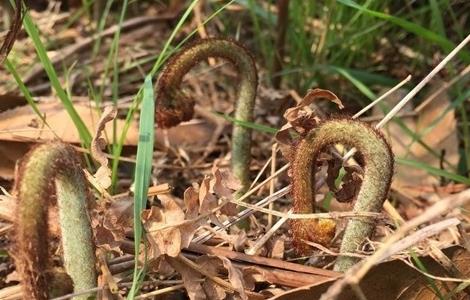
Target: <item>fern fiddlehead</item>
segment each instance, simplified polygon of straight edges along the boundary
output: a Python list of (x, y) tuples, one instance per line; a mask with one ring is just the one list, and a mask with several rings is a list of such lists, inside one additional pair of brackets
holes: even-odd
[[(239, 90), (234, 119), (246, 122), (252, 122), (258, 81), (256, 67), (253, 59), (249, 52), (241, 45), (231, 40), (216, 38), (209, 38), (200, 40), (182, 49), (168, 61), (158, 80), (157, 87), (156, 121), (159, 127), (168, 128), (191, 119), (193, 115), (195, 100), (181, 91), (180, 87), (183, 77), (196, 65), (201, 61), (210, 57), (217, 57), (226, 59), (234, 65), (240, 74)], [(247, 188), (249, 181), (249, 169), (251, 157), (251, 129), (238, 125), (234, 125), (232, 137), (232, 169), (234, 174), (241, 182), (243, 187)]]
[[(48, 235), (48, 210), (56, 200), (58, 209), (59, 220), (61, 231), (61, 241), (65, 271), (73, 284), (74, 291), (86, 290), (96, 287), (95, 257), (92, 234), (87, 208), (88, 193), (85, 179), (82, 172), (76, 151), (69, 145), (59, 142), (52, 142), (39, 145), (32, 149), (20, 163), (15, 182), (15, 194), (18, 200), (17, 211), (16, 247), (14, 255), (17, 267), (22, 281), (25, 299), (49, 299), (54, 293), (52, 283), (57, 282), (60, 275), (51, 270), (49, 265), (50, 259)], [(76, 299), (86, 299), (86, 297), (80, 297)]]
[[(356, 148), (361, 156), (364, 163), (364, 176), (353, 210), (355, 212), (380, 212), (390, 187), (394, 164), (393, 155), (390, 147), (381, 133), (362, 122), (350, 119), (331, 119), (319, 124), (319, 126), (311, 130), (296, 146), (292, 165), (293, 213), (314, 213), (314, 202), (315, 192), (314, 188), (315, 162), (320, 152), (328, 146), (335, 144), (342, 144)], [(295, 246), (300, 253), (308, 254), (309, 248), (302, 240), (312, 241), (323, 245), (330, 242), (335, 232), (335, 222), (330, 219), (323, 219), (317, 220), (307, 219), (305, 220), (292, 220), (291, 225)], [(360, 244), (372, 234), (375, 224), (368, 219), (349, 219), (340, 248), (340, 253), (348, 253), (355, 252)], [(357, 258), (341, 256), (337, 259), (335, 270), (343, 272), (357, 262)]]

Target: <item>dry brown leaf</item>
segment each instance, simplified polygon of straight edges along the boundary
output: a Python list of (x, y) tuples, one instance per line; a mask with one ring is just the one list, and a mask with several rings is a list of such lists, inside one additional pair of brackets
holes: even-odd
[(182, 232), (177, 226), (163, 229), (162, 228), (172, 224), (181, 223), (185, 217), (183, 210), (170, 195), (159, 195), (158, 198), (161, 202), (162, 208), (153, 206), (148, 210), (144, 210), (142, 213), (142, 221), (146, 230), (151, 246), (150, 258), (157, 258), (165, 254), (174, 257), (178, 256), (182, 248)]
[(114, 251), (121, 254), (123, 253), (120, 247), (122, 242), (126, 236), (126, 232), (132, 231), (133, 225), (133, 197), (121, 197), (108, 201), (104, 201), (98, 205), (95, 209), (91, 210), (92, 218), (92, 226), (94, 229), (96, 245), (100, 248), (110, 251)]
[(106, 124), (107, 123), (115, 119), (117, 112), (116, 108), (113, 106), (106, 106), (99, 121), (98, 122), (96, 127), (95, 134), (92, 140), (90, 148), (93, 159), (97, 161), (100, 165), (104, 166), (108, 166), (108, 160), (105, 153), (102, 150), (106, 147), (107, 143), (106, 139), (102, 135), (104, 131)]
[(330, 91), (321, 89), (312, 89), (314, 90), (309, 90), (302, 100), (295, 106), (286, 110), (284, 114), (284, 119), (288, 122), (276, 133), (275, 138), (278, 143), (283, 156), (290, 161), (292, 158), (292, 147), (296, 142), (296, 141), (313, 128), (315, 128), (321, 120), (317, 113), (308, 106), (318, 99), (326, 99), (338, 105), (339, 109), (345, 108), (344, 107), (341, 101), (335, 94)]
[[(168, 262), (181, 274), (190, 299), (212, 299), (216, 300), (221, 299), (225, 299), (228, 295), (225, 289), (210, 279), (206, 278), (198, 272), (179, 261), (178, 259), (167, 257)], [(195, 262), (200, 268), (213, 277), (219, 277), (219, 272), (225, 270), (228, 274), (228, 279), (231, 285), (237, 293), (236, 296), (242, 299), (248, 299), (245, 290), (247, 286), (254, 287), (253, 280), (249, 281), (248, 284), (241, 271), (233, 265), (229, 259), (222, 257), (209, 255), (205, 255), (197, 258)]]
[[(10, 109), (0, 113), (0, 140), (9, 141), (28, 141), (51, 140), (58, 138), (47, 127), (41, 126), (31, 126), (31, 124), (40, 124), (41, 122), (30, 106), (23, 106)], [(79, 143), (80, 139), (76, 127), (61, 103), (54, 98), (48, 98), (49, 102), (42, 101), (37, 104), (38, 108), (45, 116), (47, 122), (61, 140), (68, 143)], [(84, 101), (82, 102), (74, 101), (74, 107), (85, 124), (91, 130), (95, 129), (99, 116), (95, 109), (90, 107), (88, 103)], [(135, 122), (131, 122), (129, 133), (124, 141), (124, 145), (137, 145), (138, 137), (138, 129)], [(124, 120), (117, 120), (117, 132), (122, 132), (124, 125)], [(106, 129), (107, 136), (112, 136), (112, 124), (107, 124)]]
[(106, 189), (110, 187), (112, 183), (111, 180), (111, 171), (108, 167), (108, 159), (105, 152), (103, 150), (107, 144), (106, 139), (102, 135), (105, 129), (106, 123), (115, 119), (117, 114), (117, 109), (113, 106), (106, 106), (96, 128), (95, 133), (90, 146), (91, 154), (94, 160), (98, 162), (100, 166), (94, 175), (95, 181), (98, 185), (104, 189)]
[[(196, 271), (179, 261), (178, 259), (170, 257), (166, 257), (166, 261), (181, 275), (186, 290), (189, 298), (192, 300), (201, 300), (208, 299), (204, 290), (202, 284), (204, 280), (202, 274)], [(222, 297), (217, 299), (223, 299)]]
[[(213, 178), (210, 182), (210, 188), (218, 197), (222, 197), (229, 200), (233, 200), (233, 193), (238, 190), (242, 188), (240, 181), (234, 177), (232, 173), (227, 170), (221, 170), (214, 165), (212, 169)], [(221, 210), (222, 213), (231, 216), (236, 215), (238, 212), (236, 205), (232, 203), (228, 203), (222, 207)]]
[(218, 202), (217, 199), (211, 190), (211, 178), (208, 176), (206, 176), (201, 183), (200, 187), (199, 188), (199, 206), (200, 204), (199, 212), (202, 214), (210, 212), (210, 211), (216, 207)]
[[(204, 219), (191, 221), (197, 217), (199, 208), (198, 199), (193, 188), (189, 188), (185, 193), (184, 203), (186, 204), (186, 213), (178, 204), (176, 198), (168, 194), (158, 195), (158, 198), (161, 202), (162, 206), (161, 208), (154, 206), (149, 210), (144, 210), (142, 214), (142, 218), (151, 246), (151, 258), (157, 258), (165, 254), (172, 257), (176, 257), (181, 251), (181, 249), (188, 247), (198, 227), (206, 221)], [(188, 221), (186, 224), (175, 226), (183, 221)], [(172, 223), (176, 225), (171, 227)]]
[[(430, 287), (428, 278), (424, 275), (400, 260), (395, 260), (380, 264), (370, 270), (360, 283), (360, 287), (368, 299), (394, 300), (398, 299), (403, 300), (418, 300), (438, 299), (434, 290)], [(293, 299), (303, 300), (304, 299), (318, 299), (328, 288), (334, 282), (326, 282), (319, 284), (315, 284), (291, 290), (271, 298), (277, 300), (284, 299), (288, 300)], [(462, 275), (462, 279), (468, 278), (470, 274), (470, 253), (459, 247), (452, 247), (443, 251), (451, 260)], [(448, 272), (443, 267), (430, 257), (420, 257), (420, 262), (424, 265), (429, 273), (441, 277), (449, 277)], [(444, 296), (450, 296), (450, 291), (454, 291), (458, 284), (454, 282), (446, 282), (447, 287), (444, 287), (442, 281), (437, 280), (433, 280), (434, 283)], [(358, 299), (350, 287), (343, 290), (337, 300), (351, 300)], [(464, 290), (451, 297), (453, 299), (467, 299), (468, 295)]]

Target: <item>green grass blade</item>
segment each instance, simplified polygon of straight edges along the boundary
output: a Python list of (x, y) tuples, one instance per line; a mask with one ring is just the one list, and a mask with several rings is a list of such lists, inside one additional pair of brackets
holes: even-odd
[(138, 259), (140, 251), (140, 244), (142, 240), (143, 229), (141, 219), (141, 211), (145, 208), (147, 200), (147, 195), (150, 179), (153, 158), (154, 136), (154, 115), (155, 111), (154, 104), (154, 95), (152, 82), (150, 74), (145, 79), (143, 91), (143, 103), (140, 117), (139, 134), (139, 139), (137, 151), (135, 175), (134, 178), (134, 234), (135, 256), (135, 264), (132, 288), (129, 293), (128, 299), (133, 299), (139, 288), (138, 283), (143, 275), (138, 264)]
[[(456, 47), (456, 45), (444, 37), (417, 24), (388, 14), (368, 9), (351, 0), (338, 0), (338, 2), (350, 7), (360, 10), (369, 15), (392, 22), (392, 23), (401, 27), (404, 29), (421, 37), (428, 41), (438, 45), (447, 52), (449, 52)], [(470, 63), (470, 55), (468, 51), (461, 51), (460, 56), (465, 62)]]
[(442, 177), (461, 183), (468, 185), (470, 185), (470, 178), (462, 176), (457, 174), (451, 173), (441, 169), (433, 167), (427, 164), (413, 160), (402, 158), (395, 158), (395, 159), (397, 163), (402, 165), (424, 170), (428, 172), (429, 174)]
[(8, 57), (5, 61), (5, 67), (13, 76), (20, 90), (28, 103), (36, 114), (45, 125), (55, 134), (55, 133), (49, 125), (43, 114), (41, 113), (34, 100), (29, 90), (22, 80), (20, 76), (17, 72), (15, 66), (9, 61)]
[(92, 56), (94, 58), (96, 57), (100, 49), (102, 39), (101, 34), (103, 32), (106, 21), (110, 11), (112, 5), (114, 1), (115, 0), (107, 0), (102, 14), (100, 19), (98, 23), (98, 32), (97, 30), (98, 37), (93, 45)]
[(277, 133), (278, 129), (271, 127), (251, 122), (243, 121), (234, 118), (226, 114), (215, 112), (213, 112), (214, 114), (224, 118), (226, 120), (234, 124), (248, 128), (261, 132), (272, 134), (273, 134)]
[[(441, 294), (441, 293), (436, 283), (435, 279), (431, 278), (427, 276), (424, 276), (429, 285), (429, 286), (433, 291), (436, 297), (437, 297), (441, 300), (447, 299)], [(429, 273), (429, 272), (426, 267), (422, 262), (420, 259), (412, 249), (411, 254), (411, 256), (414, 263), (418, 269), (425, 273)]]
[(75, 109), (71, 100), (61, 85), (56, 72), (48, 56), (45, 48), (39, 36), (39, 33), (30, 16), (29, 12), (25, 12), (23, 20), (23, 24), (28, 36), (32, 39), (38, 56), (44, 68), (51, 84), (62, 104), (74, 123), (74, 124), (78, 131), (82, 143), (88, 148), (91, 142), (92, 137), (87, 127)]

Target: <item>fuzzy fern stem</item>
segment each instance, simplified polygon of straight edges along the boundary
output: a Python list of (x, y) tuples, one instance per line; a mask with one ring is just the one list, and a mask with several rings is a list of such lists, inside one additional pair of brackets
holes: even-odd
[[(320, 153), (329, 145), (340, 144), (357, 148), (363, 162), (364, 176), (353, 210), (355, 212), (380, 212), (390, 187), (394, 164), (393, 155), (390, 147), (383, 136), (376, 130), (362, 122), (349, 119), (332, 119), (324, 122), (309, 132), (299, 143), (296, 147), (292, 166), (293, 208), (294, 213), (314, 213), (314, 200), (315, 194), (314, 185), (315, 163)], [(310, 251), (307, 245), (301, 240), (311, 241), (322, 244), (329, 244), (335, 232), (335, 223), (332, 219), (291, 220), (291, 225), (295, 246), (300, 253), (306, 254)], [(348, 221), (340, 249), (340, 253), (354, 253), (366, 238), (370, 237), (375, 227), (375, 222), (364, 218), (355, 218)], [(357, 258), (339, 256), (334, 268), (337, 271), (345, 271), (357, 262)]]
[[(59, 221), (65, 271), (73, 284), (74, 291), (86, 290), (96, 287), (95, 252), (90, 222), (87, 210), (88, 190), (76, 151), (69, 145), (58, 142), (53, 142), (40, 145), (31, 150), (21, 162), (15, 183), (15, 194), (18, 200), (17, 217), (15, 260), (22, 281), (25, 299), (48, 299), (57, 295), (57, 281), (66, 282), (63, 278), (64, 274), (57, 273), (50, 265), (50, 259), (48, 233), (48, 211), (56, 202), (59, 213)], [(87, 299), (83, 296), (76, 299)]]
[[(234, 65), (240, 74), (240, 82), (235, 114), (235, 119), (245, 122), (252, 122), (258, 81), (256, 67), (253, 59), (249, 52), (241, 45), (231, 40), (214, 38), (200, 40), (184, 48), (171, 58), (162, 72), (157, 83), (156, 121), (159, 127), (166, 128), (174, 126), (180, 123), (191, 119), (194, 112), (194, 99), (182, 92), (180, 87), (183, 77), (196, 65), (201, 61), (211, 57), (217, 57), (226, 59)], [(238, 125), (234, 125), (232, 139), (232, 169), (234, 174), (241, 182), (243, 187), (247, 187), (249, 183), (249, 168), (251, 157), (251, 129)]]

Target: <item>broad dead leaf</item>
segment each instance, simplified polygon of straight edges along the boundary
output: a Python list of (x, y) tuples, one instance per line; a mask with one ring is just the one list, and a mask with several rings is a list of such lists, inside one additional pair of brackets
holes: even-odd
[[(442, 281), (434, 280), (428, 278), (420, 272), (404, 263), (402, 260), (396, 260), (383, 263), (371, 269), (360, 283), (360, 287), (368, 299), (395, 300), (416, 300), (440, 299), (430, 284), (431, 280), (443, 296), (450, 296), (452, 291), (454, 291), (458, 284), (454, 282), (446, 282), (445, 287)], [(277, 300), (286, 299), (296, 299), (300, 300), (307, 299), (319, 299), (322, 294), (328, 289), (332, 282), (312, 285), (294, 289), (272, 298)], [(470, 253), (459, 247), (452, 247), (444, 251), (462, 275), (462, 279), (468, 278), (470, 274)], [(448, 272), (443, 267), (430, 257), (420, 257), (420, 261), (426, 268), (427, 272), (436, 276), (445, 277), (449, 277)], [(337, 300), (349, 300), (358, 299), (350, 287), (343, 290)], [(467, 299), (468, 295), (465, 291), (461, 291), (451, 297), (453, 299)]]
[(158, 198), (161, 202), (162, 208), (153, 206), (148, 210), (144, 210), (142, 213), (142, 221), (146, 230), (151, 246), (151, 258), (156, 258), (165, 254), (175, 258), (184, 246), (182, 245), (183, 241), (183, 232), (176, 226), (167, 228), (172, 225), (180, 223), (185, 220), (185, 215), (182, 209), (170, 195), (159, 195)]
[[(73, 143), (79, 143), (80, 139), (78, 133), (74, 124), (60, 102), (53, 98), (46, 102), (42, 101), (37, 104), (38, 108), (45, 116), (46, 120), (56, 135), (51, 130), (44, 126), (32, 126), (32, 124), (41, 124), (41, 122), (30, 106), (26, 106), (17, 107), (0, 113), (0, 140), (9, 141), (37, 141), (52, 140), (58, 137), (64, 142)], [(83, 121), (90, 130), (94, 130), (99, 119), (99, 115), (94, 108), (90, 107), (86, 101), (81, 102), (75, 101), (74, 107)], [(138, 131), (135, 122), (131, 122), (129, 133), (124, 141), (124, 145), (136, 145), (138, 140)], [(124, 120), (117, 120), (117, 132), (122, 132), (124, 125)], [(112, 124), (107, 124), (106, 129), (106, 134), (112, 137)]]

